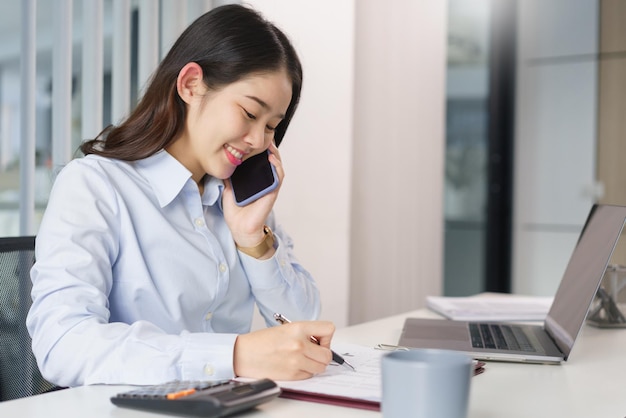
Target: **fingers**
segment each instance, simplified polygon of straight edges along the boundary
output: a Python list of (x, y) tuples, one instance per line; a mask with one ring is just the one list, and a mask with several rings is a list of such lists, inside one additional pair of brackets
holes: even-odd
[(277, 148), (273, 145), (268, 149), (270, 150), (269, 161), (274, 167), (278, 176), (279, 182), (281, 185), (285, 175), (283, 166), (281, 158)]
[(278, 147), (276, 145), (274, 140), (272, 140), (268, 148), (268, 149), (270, 152), (271, 153), (278, 153)]
[(332, 322), (324, 321), (304, 321), (292, 323), (302, 328), (299, 330), (302, 334), (315, 337), (318, 341), (320, 346), (328, 348), (332, 339), (335, 330), (335, 326)]
[[(310, 340), (298, 341), (298, 345), (294, 345), (292, 353), (295, 360), (294, 367), (287, 371), (289, 373), (294, 373), (294, 379), (307, 378), (317, 374), (323, 373), (332, 359), (332, 354), (330, 349), (318, 345)], [(286, 380), (292, 380), (292, 377), (287, 377)]]

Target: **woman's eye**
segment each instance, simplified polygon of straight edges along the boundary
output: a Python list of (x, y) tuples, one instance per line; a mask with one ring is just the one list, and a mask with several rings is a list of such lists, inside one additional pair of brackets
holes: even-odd
[(256, 120), (256, 116), (249, 112), (244, 109), (244, 113), (245, 112), (247, 117), (252, 120)]
[(274, 132), (276, 129), (276, 127), (271, 127), (273, 126), (266, 125), (266, 130), (271, 131), (269, 132)]

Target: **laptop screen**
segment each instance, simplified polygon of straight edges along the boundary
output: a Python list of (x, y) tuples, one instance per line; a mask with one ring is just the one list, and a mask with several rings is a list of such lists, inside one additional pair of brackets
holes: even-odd
[(545, 327), (564, 354), (566, 360), (569, 355), (574, 342), (581, 328), (589, 307), (596, 293), (622, 230), (626, 219), (626, 207), (605, 205), (594, 205), (591, 210), (555, 295), (554, 301), (546, 318)]

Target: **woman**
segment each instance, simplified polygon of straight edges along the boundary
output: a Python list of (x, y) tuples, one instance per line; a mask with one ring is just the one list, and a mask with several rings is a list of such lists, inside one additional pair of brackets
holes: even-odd
[[(107, 128), (98, 138), (83, 143), (80, 150), (87, 156), (71, 161), (57, 176), (37, 238), (36, 261), (31, 272), (33, 303), (26, 323), (33, 340), (33, 349), (44, 378), (63, 387), (99, 383), (154, 384), (172, 380), (209, 380), (243, 376), (255, 378), (302, 379), (323, 371), (331, 360), (330, 343), (334, 329), (332, 322), (314, 321), (320, 310), (319, 294), (313, 280), (293, 256), (291, 240), (273, 218), (272, 210), (280, 188), (245, 206), (236, 206), (228, 179), (243, 160), (267, 150), (281, 185), (284, 173), (276, 143), (281, 141), (299, 101), (302, 73), (298, 58), (286, 35), (251, 9), (231, 4), (215, 9), (196, 20), (178, 39), (153, 76), (139, 105), (120, 126)], [(272, 315), (276, 311), (301, 322), (250, 332), (255, 302), (268, 325), (274, 325)], [(321, 345), (311, 344), (309, 336), (317, 336)]]

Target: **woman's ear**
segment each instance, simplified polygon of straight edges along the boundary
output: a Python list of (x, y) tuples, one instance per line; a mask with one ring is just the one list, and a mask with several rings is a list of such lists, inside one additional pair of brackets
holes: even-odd
[(203, 72), (201, 67), (195, 62), (189, 62), (179, 72), (177, 79), (177, 92), (183, 101), (188, 104), (195, 98), (204, 94), (206, 90), (203, 81)]

